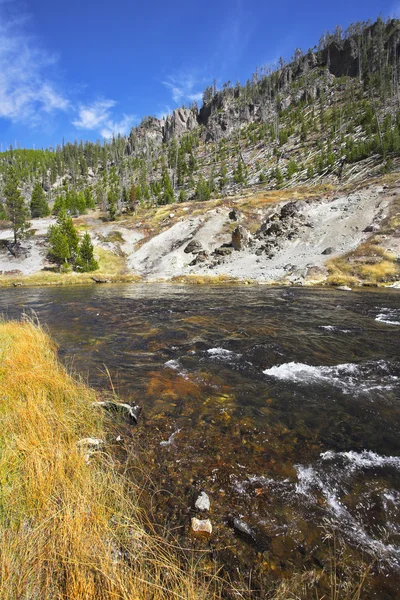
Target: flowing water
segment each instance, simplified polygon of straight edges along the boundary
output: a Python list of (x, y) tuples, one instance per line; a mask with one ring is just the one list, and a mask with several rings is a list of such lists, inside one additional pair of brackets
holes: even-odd
[[(249, 287), (193, 287), (148, 285), (1, 290), (0, 310), (8, 319), (34, 311), (60, 345), (60, 357), (97, 387), (109, 386), (107, 367), (120, 396), (143, 405), (146, 427), (136, 429), (158, 466), (160, 482), (166, 492), (163, 506), (172, 524), (190, 523), (194, 500), (201, 489), (210, 496), (214, 547), (222, 561), (234, 561), (260, 574), (274, 572), (278, 578), (289, 570), (327, 564), (325, 541), (334, 527), (354, 551), (374, 562), (378, 582), (370, 598), (398, 598), (400, 555), (400, 293), (395, 291), (344, 292), (312, 289)], [(242, 535), (231, 526), (234, 518), (242, 520), (250, 533)]]

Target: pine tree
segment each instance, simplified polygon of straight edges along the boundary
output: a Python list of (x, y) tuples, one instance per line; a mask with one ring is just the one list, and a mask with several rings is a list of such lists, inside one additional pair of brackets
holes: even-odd
[(26, 236), (30, 226), (30, 223), (28, 222), (29, 214), (28, 208), (26, 207), (24, 199), (21, 194), (18, 187), (19, 184), (14, 167), (10, 166), (7, 171), (5, 179), (4, 194), (6, 201), (6, 213), (8, 218), (11, 222), (14, 236), (14, 244), (15, 244)]
[(31, 199), (30, 206), (31, 214), (32, 218), (39, 218), (49, 216), (50, 212), (44, 191), (40, 182), (36, 182), (33, 189)]
[(50, 227), (48, 232), (49, 250), (49, 254), (53, 261), (60, 264), (70, 264), (74, 265), (78, 254), (79, 237), (73, 224), (71, 217), (66, 213), (65, 209), (61, 209), (58, 215), (57, 224)]
[(163, 192), (162, 194), (163, 204), (170, 204), (174, 202), (175, 201), (173, 188), (172, 185), (171, 180), (169, 176), (168, 171), (165, 167), (163, 170), (162, 179), (162, 184)]
[(87, 187), (84, 191), (84, 195), (86, 208), (90, 209), (94, 209), (95, 207), (94, 199), (93, 198), (92, 189), (91, 187)]
[(78, 251), (78, 257), (76, 261), (76, 265), (80, 270), (84, 272), (88, 272), (97, 270), (100, 267), (94, 257), (94, 250), (89, 233), (86, 232), (83, 237), (80, 243)]
[(48, 236), (49, 246), (49, 255), (52, 260), (60, 265), (64, 264), (68, 264), (68, 260), (70, 259), (71, 255), (67, 237), (61, 230), (57, 225), (52, 225), (49, 229)]

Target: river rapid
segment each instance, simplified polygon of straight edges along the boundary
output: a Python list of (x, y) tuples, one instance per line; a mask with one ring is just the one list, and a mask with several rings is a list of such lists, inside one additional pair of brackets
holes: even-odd
[[(335, 290), (255, 287), (203, 287), (147, 284), (0, 290), (0, 310), (5, 318), (17, 318), (23, 313), (36, 315), (57, 342), (62, 361), (98, 388), (110, 387), (108, 371), (121, 398), (144, 406), (143, 420), (133, 435), (147, 448), (161, 490), (156, 506), (189, 544), (190, 517), (194, 515), (193, 502), (202, 489), (210, 496), (213, 536), (207, 546), (230, 571), (253, 576), (258, 593), (263, 594), (271, 577), (277, 580), (294, 572), (326, 567), (332, 558), (331, 539), (339, 537), (349, 555), (349, 565), (360, 559), (373, 564), (374, 582), (366, 598), (399, 598), (400, 580), (400, 295), (396, 290), (343, 292)], [(238, 521), (248, 526), (248, 533), (233, 528)]]

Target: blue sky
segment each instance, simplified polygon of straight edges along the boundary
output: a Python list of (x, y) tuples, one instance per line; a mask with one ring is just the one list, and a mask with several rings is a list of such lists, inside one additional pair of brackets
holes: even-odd
[(30, 148), (47, 147), (65, 141), (108, 138), (114, 133), (127, 134), (132, 126), (139, 123), (143, 116), (164, 114), (176, 107), (198, 99), (200, 105), (202, 92), (215, 78), (219, 86), (227, 80), (245, 82), (257, 66), (274, 63), (281, 56), (288, 59), (296, 48), (306, 49), (315, 45), (324, 31), (331, 30), (340, 23), (344, 28), (351, 22), (400, 13), (400, 0), (338, 0), (326, 3), (315, 0), (273, 2), (260, 0), (171, 0), (167, 3), (160, 0), (68, 0), (64, 2), (57, 0), (0, 0), (0, 142), (4, 150), (10, 143)]

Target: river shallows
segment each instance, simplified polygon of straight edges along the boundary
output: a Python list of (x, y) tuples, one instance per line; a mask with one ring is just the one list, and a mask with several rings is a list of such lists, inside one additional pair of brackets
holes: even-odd
[(33, 310), (60, 345), (60, 357), (97, 387), (107, 386), (106, 365), (122, 398), (142, 404), (150, 422), (163, 423), (154, 435), (154, 451), (165, 464), (168, 486), (179, 502), (188, 502), (197, 489), (205, 489), (210, 496), (217, 537), (229, 530), (229, 516), (241, 517), (256, 534), (258, 548), (234, 537), (237, 553), (268, 552), (268, 561), (284, 571), (287, 559), (297, 566), (321, 559), (319, 524), (334, 522), (352, 547), (377, 558), (383, 570), (391, 574), (389, 587), (395, 585), (400, 567), (400, 293), (393, 291), (344, 292), (308, 289), (249, 287), (192, 287), (161, 285), (135, 285), (1, 290), (0, 309), (8, 319)]

